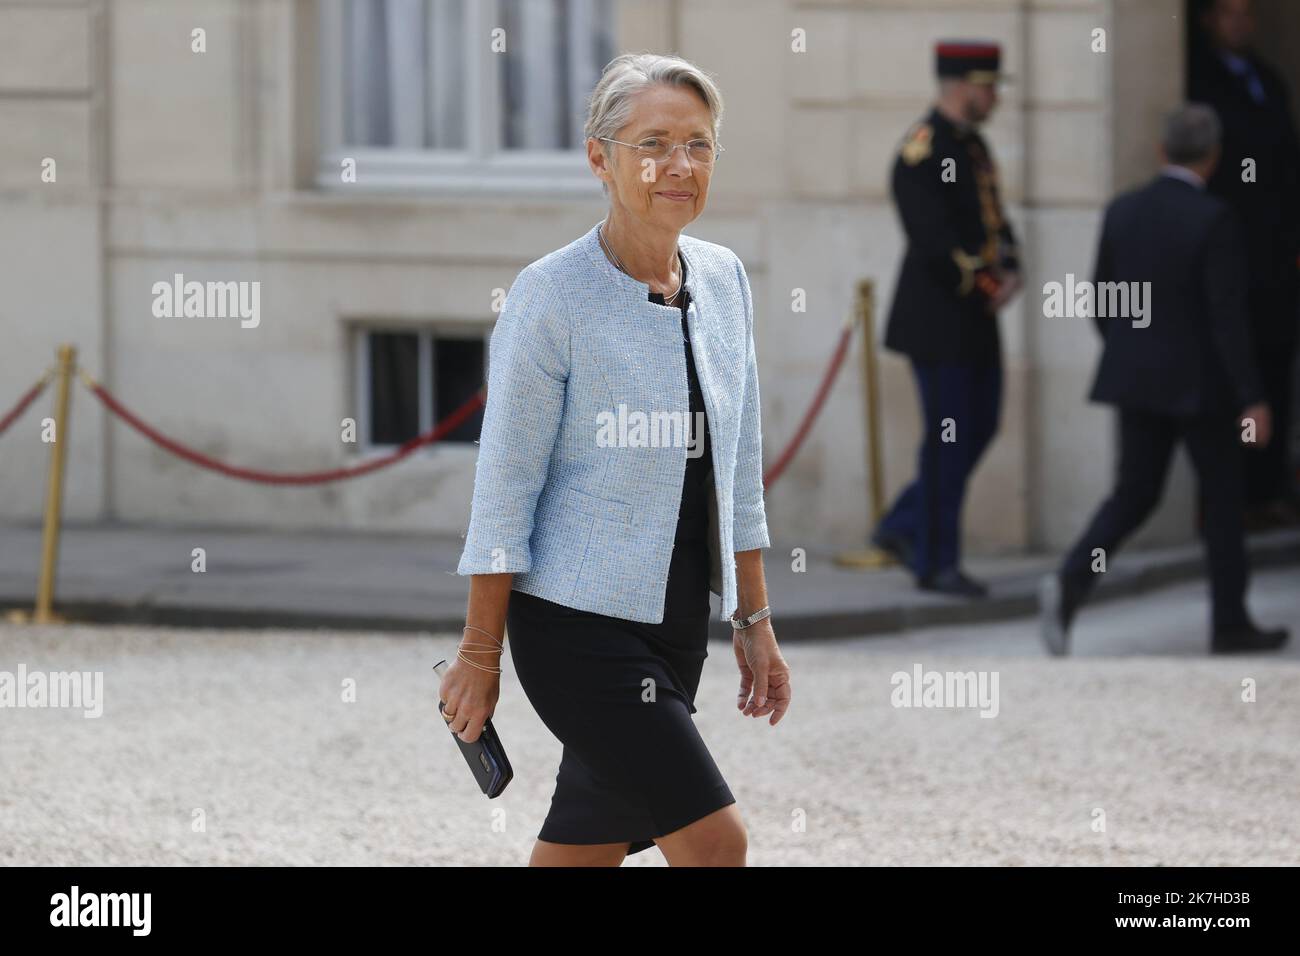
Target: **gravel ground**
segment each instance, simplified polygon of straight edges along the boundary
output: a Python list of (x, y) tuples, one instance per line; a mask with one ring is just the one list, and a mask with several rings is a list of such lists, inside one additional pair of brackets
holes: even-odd
[[(750, 865), (975, 864), (1300, 865), (1300, 664), (1292, 657), (1204, 658), (1202, 585), (1194, 584), (1095, 608), (1077, 632), (1082, 656), (1062, 661), (1042, 657), (1032, 622), (940, 629), (898, 637), (790, 643), (783, 649), (794, 673), (794, 707), (777, 728), (734, 711), (736, 673), (729, 644), (713, 644), (697, 701), (697, 722), (738, 799), (750, 833)], [(134, 627), (0, 627), (0, 671), (103, 671), (103, 715), (89, 720), (78, 709), (0, 708), (0, 863), (29, 865), (209, 864), (516, 865), (525, 862), (548, 806), (561, 747), (534, 715), (507, 662), (496, 719), (516, 774), (503, 796), (490, 802), (477, 791), (436, 713), (434, 661), (451, 653), (456, 636), (286, 631), (157, 630)], [(924, 670), (997, 673), (998, 714), (989, 720), (973, 709), (892, 707), (891, 674)], [(1295, 570), (1259, 576), (1268, 621), (1300, 620)], [(630, 858), (625, 865), (666, 865), (653, 848)], [(1254, 680), (1257, 700), (1241, 700), (1244, 679)], [(355, 682), (356, 702), (343, 702), (344, 682)], [(1118, 652), (1116, 634), (1133, 636)]]

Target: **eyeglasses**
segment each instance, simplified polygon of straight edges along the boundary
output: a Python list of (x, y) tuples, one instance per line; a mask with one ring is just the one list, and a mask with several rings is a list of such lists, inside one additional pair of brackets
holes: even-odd
[(673, 144), (666, 140), (655, 137), (650, 137), (637, 144), (623, 142), (607, 137), (599, 137), (600, 140), (634, 148), (642, 159), (650, 159), (660, 165), (667, 163), (677, 148), (685, 149), (690, 160), (697, 165), (711, 166), (723, 150), (722, 146), (705, 139), (696, 139), (682, 144)]

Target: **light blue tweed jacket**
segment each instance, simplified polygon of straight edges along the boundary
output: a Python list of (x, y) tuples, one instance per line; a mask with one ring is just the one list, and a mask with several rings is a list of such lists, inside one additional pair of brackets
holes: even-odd
[[(645, 623), (661, 623), (687, 459), (687, 447), (662, 435), (640, 443), (631, 428), (614, 444), (601, 426), (625, 404), (627, 413), (688, 412), (689, 398), (680, 309), (650, 302), (649, 287), (617, 269), (603, 254), (595, 227), (582, 237), (523, 268), (512, 285), (490, 338), (488, 385), (469, 524), (457, 574), (514, 573), (512, 588), (570, 607)], [(711, 589), (721, 597), (720, 620), (728, 620), (737, 607), (734, 552), (770, 547), (763, 495), (759, 397), (751, 293), (743, 264), (728, 248), (682, 234), (678, 245), (687, 263), (688, 329), (709, 423), (714, 479), (710, 513)]]

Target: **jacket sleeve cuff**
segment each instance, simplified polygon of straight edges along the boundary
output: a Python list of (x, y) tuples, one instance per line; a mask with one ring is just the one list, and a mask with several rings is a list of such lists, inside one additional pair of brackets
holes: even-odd
[(733, 551), (737, 552), (772, 547), (764, 515), (760, 513), (757, 517), (751, 520), (738, 520), (733, 530)]
[(457, 575), (513, 573), (526, 573), (532, 570), (532, 556), (528, 541), (516, 539), (513, 535), (497, 538), (498, 544), (489, 544), (483, 536), (472, 534), (468, 537), (457, 568)]
[(1240, 410), (1244, 410), (1266, 400), (1266, 397), (1257, 382), (1251, 382), (1244, 387), (1238, 388), (1238, 393), (1240, 405)]

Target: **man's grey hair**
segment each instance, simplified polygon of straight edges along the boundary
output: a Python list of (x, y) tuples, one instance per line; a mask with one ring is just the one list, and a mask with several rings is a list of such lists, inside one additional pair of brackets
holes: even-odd
[[(713, 141), (717, 142), (723, 107), (720, 91), (710, 76), (693, 64), (677, 56), (644, 52), (622, 54), (607, 63), (590, 98), (584, 133), (587, 138), (615, 137), (618, 131), (630, 121), (632, 112), (632, 97), (641, 91), (659, 84), (684, 87), (695, 91), (710, 110)], [(606, 155), (610, 155), (611, 144), (601, 143)]]
[(1165, 120), (1162, 144), (1170, 163), (1182, 165), (1197, 163), (1208, 158), (1220, 141), (1222, 129), (1218, 115), (1211, 106), (1201, 103), (1187, 103), (1170, 112)]

